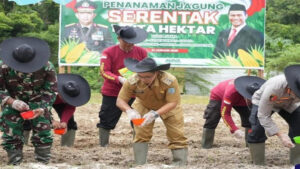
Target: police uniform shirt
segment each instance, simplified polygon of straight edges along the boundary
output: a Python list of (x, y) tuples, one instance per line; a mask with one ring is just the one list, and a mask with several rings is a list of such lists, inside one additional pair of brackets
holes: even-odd
[(290, 92), (290, 89), (288, 88), (288, 84), (284, 75), (279, 75), (272, 78), (271, 78), (262, 85), (260, 89), (256, 91), (252, 97), (252, 103), (256, 105), (258, 105), (258, 113), (257, 115), (259, 120), (261, 124), (265, 129), (268, 136), (271, 136), (277, 133), (279, 130), (278, 128), (271, 118), (272, 111), (276, 111), (277, 112), (281, 110), (279, 109), (283, 109), (290, 113), (291, 113), (298, 108), (300, 99)]
[[(132, 96), (136, 96), (136, 100), (134, 104), (138, 104), (150, 110), (157, 110), (167, 103), (172, 102), (178, 102), (176, 110), (180, 111), (180, 93), (178, 83), (176, 77), (166, 72), (159, 71), (157, 76), (152, 85), (149, 87), (139, 80), (137, 74), (134, 75), (127, 80), (122, 87), (118, 96), (125, 101), (128, 102)], [(171, 114), (166, 113), (161, 115), (162, 118), (164, 118), (171, 115)], [(173, 111), (171, 112), (175, 113), (178, 111)]]

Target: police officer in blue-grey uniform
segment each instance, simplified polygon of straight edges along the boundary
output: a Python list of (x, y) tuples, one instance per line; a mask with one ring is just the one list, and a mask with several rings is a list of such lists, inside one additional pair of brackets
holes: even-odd
[(111, 35), (109, 31), (107, 26), (99, 24), (94, 23), (93, 20), (96, 16), (97, 15), (93, 12), (97, 7), (97, 5), (93, 2), (86, 0), (85, 0), (78, 2), (75, 6), (76, 10), (75, 15), (79, 21), (79, 23), (73, 23), (65, 26), (65, 29), (63, 33), (63, 40), (77, 40), (80, 42), (84, 42), (89, 50), (94, 51), (101, 53), (103, 49), (113, 45), (114, 43)]

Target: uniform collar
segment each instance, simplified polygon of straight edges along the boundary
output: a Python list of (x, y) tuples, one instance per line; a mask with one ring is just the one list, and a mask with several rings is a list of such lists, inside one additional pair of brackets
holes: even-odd
[(85, 27), (89, 29), (91, 28), (93, 24), (91, 24), (87, 26), (79, 25), (82, 27), (80, 28), (85, 28)]

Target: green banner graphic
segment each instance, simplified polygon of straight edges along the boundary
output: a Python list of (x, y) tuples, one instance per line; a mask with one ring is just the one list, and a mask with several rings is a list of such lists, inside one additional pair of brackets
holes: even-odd
[(138, 0), (129, 0), (125, 1), (117, 0), (107, 0), (79, 1), (74, 0), (68, 4), (61, 6), (60, 43), (59, 65), (64, 66), (99, 66), (102, 51), (107, 47), (118, 44), (117, 36), (113, 31), (113, 25), (117, 24), (121, 26), (129, 25), (139, 27), (145, 29), (148, 33), (148, 38), (143, 42), (135, 45), (143, 47), (148, 51), (148, 56), (154, 58), (159, 64), (170, 63), (174, 67), (201, 67), (224, 68), (240, 68), (263, 69), (264, 65), (264, 44), (265, 0), (165, 0)]

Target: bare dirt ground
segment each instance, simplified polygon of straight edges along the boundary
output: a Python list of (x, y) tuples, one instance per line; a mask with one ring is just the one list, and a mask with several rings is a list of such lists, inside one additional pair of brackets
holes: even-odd
[[(111, 131), (110, 146), (103, 148), (98, 145), (98, 130), (95, 125), (99, 121), (98, 116), (98, 111), (101, 105), (95, 104), (88, 104), (78, 108), (75, 114), (75, 118), (78, 124), (78, 129), (74, 148), (60, 147), (60, 136), (54, 134), (54, 143), (52, 149), (52, 156), (51, 163), (46, 166), (41, 164), (35, 163), (32, 144), (24, 147), (24, 159), (22, 165), (14, 168), (54, 168), (62, 169), (69, 168), (88, 168), (92, 169), (97, 168), (128, 168), (133, 162), (132, 139), (132, 131), (126, 115), (122, 116), (115, 130)], [(202, 149), (201, 144), (202, 128), (204, 121), (202, 117), (205, 105), (193, 104), (184, 104), (183, 106), (185, 117), (185, 131), (189, 144), (189, 150), (188, 165), (184, 168), (220, 168), (224, 169), (241, 168), (276, 168), (274, 169), (292, 168), (293, 166), (289, 164), (289, 150), (282, 146), (278, 138), (274, 137), (269, 138), (266, 143), (266, 165), (262, 167), (252, 165), (251, 162), (249, 151), (245, 146), (244, 140), (235, 140), (225, 125), (221, 120), (216, 131), (216, 135), (213, 149)], [(155, 122), (154, 135), (151, 141), (148, 154), (148, 164), (136, 168), (177, 168), (170, 166), (172, 156), (171, 152), (167, 147), (168, 142), (165, 135), (165, 127), (160, 119)], [(6, 153), (2, 148), (0, 151), (0, 168), (12, 168), (12, 166), (6, 166), (7, 160)], [(287, 125), (277, 114), (273, 117), (282, 130), (287, 131)], [(237, 113), (233, 113), (234, 121), (240, 126), (240, 121)]]

